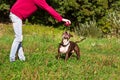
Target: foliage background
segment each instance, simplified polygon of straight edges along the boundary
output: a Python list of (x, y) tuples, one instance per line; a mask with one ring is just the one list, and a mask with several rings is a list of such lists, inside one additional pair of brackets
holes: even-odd
[[(112, 35), (119, 35), (120, 33), (119, 25), (120, 21), (120, 0), (58, 0), (47, 0), (48, 4), (50, 5), (58, 11), (62, 16), (71, 20), (72, 22), (72, 26), (71, 24), (70, 30), (75, 32), (79, 35), (88, 36), (95, 36), (99, 37), (113, 33)], [(48, 26), (53, 25), (58, 28), (64, 29), (64, 28), (61, 24), (61, 23), (56, 22), (50, 15), (43, 10), (41, 9), (40, 9), (36, 12), (30, 17), (26, 20), (26, 23), (39, 24), (50, 25)], [(1, 0), (0, 3), (0, 22), (4, 22), (9, 21), (9, 10), (12, 5), (13, 5), (16, 0)], [(111, 23), (112, 20), (118, 22), (116, 23)], [(96, 35), (92, 35), (94, 34), (90, 32), (94, 32), (98, 34)], [(112, 16), (112, 15), (115, 11), (116, 12), (115, 15)], [(115, 17), (117, 18), (117, 20), (113, 19)], [(117, 28), (113, 26), (116, 25), (117, 25)], [(109, 14), (111, 14), (111, 18), (108, 17), (110, 17)], [(112, 19), (108, 21), (107, 19)], [(89, 24), (89, 29), (88, 28), (87, 24), (88, 26)], [(89, 30), (90, 28), (92, 30)]]

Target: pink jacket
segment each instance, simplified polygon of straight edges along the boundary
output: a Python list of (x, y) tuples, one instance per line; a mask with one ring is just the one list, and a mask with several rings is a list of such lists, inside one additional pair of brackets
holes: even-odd
[(22, 19), (26, 19), (27, 18), (33, 13), (37, 10), (37, 6), (38, 6), (43, 9), (47, 11), (50, 15), (58, 21), (60, 21), (58, 22), (62, 21), (62, 16), (57, 12), (50, 6), (46, 3), (46, 0), (17, 0), (16, 2), (12, 7), (10, 11), (11, 12), (17, 16)]

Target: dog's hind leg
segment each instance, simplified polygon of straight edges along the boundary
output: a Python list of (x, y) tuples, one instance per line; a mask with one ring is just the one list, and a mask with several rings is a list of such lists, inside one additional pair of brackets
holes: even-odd
[(77, 56), (77, 60), (79, 60), (80, 56), (80, 50), (78, 49), (76, 50), (75, 51), (75, 52)]
[(77, 44), (74, 48), (74, 52), (75, 52), (77, 56), (77, 61), (80, 57), (80, 50), (78, 45)]
[(76, 53), (77, 57), (77, 60), (81, 59), (80, 58), (80, 52), (78, 52)]

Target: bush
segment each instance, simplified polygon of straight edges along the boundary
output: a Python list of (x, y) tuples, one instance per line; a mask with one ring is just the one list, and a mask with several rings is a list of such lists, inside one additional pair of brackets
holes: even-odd
[(107, 19), (107, 23), (109, 23), (111, 28), (109, 29), (110, 33), (111, 37), (112, 36), (120, 37), (120, 14), (119, 16), (120, 12), (116, 11), (109, 13)]
[(94, 20), (92, 21), (87, 22), (83, 24), (78, 25), (81, 27), (75, 27), (74, 29), (75, 31), (73, 32), (75, 32), (79, 35), (85, 36), (96, 37), (101, 37), (102, 35), (101, 36), (102, 33), (98, 27), (96, 21)]

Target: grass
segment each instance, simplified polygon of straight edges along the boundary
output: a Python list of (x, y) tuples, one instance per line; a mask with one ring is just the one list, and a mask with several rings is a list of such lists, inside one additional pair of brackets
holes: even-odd
[[(120, 45), (120, 39), (114, 38), (109, 39), (105, 38), (95, 39), (97, 38), (88, 38), (82, 42), (78, 44), (81, 50), (81, 59), (79, 60), (76, 59), (76, 55), (74, 54), (65, 64), (64, 59), (57, 60), (55, 57), (57, 54), (57, 49), (58, 45), (61, 40), (62, 30), (59, 30), (52, 27), (48, 27), (40, 25), (24, 25), (23, 28), (23, 33), (24, 37), (23, 44), (26, 59), (25, 63), (18, 60), (12, 63), (9, 62), (9, 55), (10, 49), (14, 36), (12, 28), (12, 25), (8, 24), (9, 25), (1, 24), (0, 25), (0, 80), (120, 80)], [(80, 38), (73, 33), (71, 33), (75, 36), (70, 40), (76, 41)]]

